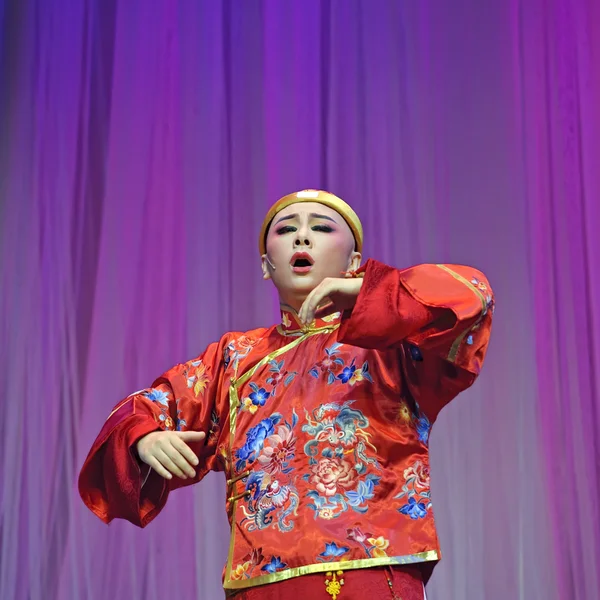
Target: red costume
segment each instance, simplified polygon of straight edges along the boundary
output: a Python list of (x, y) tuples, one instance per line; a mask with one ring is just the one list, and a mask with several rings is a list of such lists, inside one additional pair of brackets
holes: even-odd
[[(170, 369), (149, 388), (128, 397), (113, 410), (92, 448), (80, 474), (80, 492), (86, 505), (105, 522), (122, 517), (143, 528), (161, 511), (171, 490), (199, 481), (210, 469), (225, 471), (228, 481), (227, 511), (231, 527), (231, 543), (223, 580), (227, 591), (260, 586), (260, 598), (279, 597), (287, 580), (297, 578), (294, 595), (317, 585), (323, 598), (339, 587), (340, 600), (350, 600), (365, 581), (374, 590), (378, 582), (404, 599), (422, 597), (421, 579), (426, 582), (440, 556), (430, 498), (428, 448), (430, 428), (442, 408), (477, 379), (489, 341), (494, 298), (485, 277), (470, 266), (422, 265), (400, 271), (370, 259), (360, 270), (365, 279), (353, 310), (300, 326), (293, 311), (282, 311), (282, 324), (245, 333), (228, 333), (196, 359)], [(206, 441), (194, 448), (201, 460), (195, 478), (165, 480), (136, 460), (134, 445), (143, 435), (161, 429), (207, 431)], [(252, 589), (240, 597), (254, 598)]]

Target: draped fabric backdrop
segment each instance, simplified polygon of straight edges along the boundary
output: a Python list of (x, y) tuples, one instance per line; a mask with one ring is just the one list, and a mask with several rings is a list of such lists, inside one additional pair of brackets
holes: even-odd
[(487, 364), (477, 384), (442, 412), (431, 438), (433, 495), (444, 557), (427, 589), (430, 600), (593, 600), (600, 597), (599, 441), (600, 245), (600, 4), (595, 0), (465, 0), (418, 2), (395, 0), (0, 0), (0, 451), (0, 599), (219, 599), (228, 538), (222, 477), (212, 473), (201, 485), (174, 493), (163, 513), (144, 531), (122, 521), (105, 526), (84, 507), (76, 491), (77, 472), (112, 405), (172, 365), (195, 356), (224, 332), (271, 324), (278, 316), (278, 302), (270, 283), (261, 280), (256, 235), (267, 207), (281, 195), (306, 187), (325, 187), (349, 201), (364, 219), (367, 255), (397, 266), (436, 261), (473, 264), (489, 275), (497, 295), (497, 312)]

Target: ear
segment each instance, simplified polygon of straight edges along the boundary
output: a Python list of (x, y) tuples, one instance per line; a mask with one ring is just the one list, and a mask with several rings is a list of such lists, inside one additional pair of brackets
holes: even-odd
[(362, 257), (361, 253), (354, 251), (353, 251), (350, 258), (349, 266), (348, 270), (350, 271), (354, 271), (358, 269), (360, 267), (361, 263)]
[(269, 268), (267, 261), (267, 255), (265, 254), (261, 256), (261, 267), (263, 274), (263, 279), (266, 280), (271, 278), (271, 276)]

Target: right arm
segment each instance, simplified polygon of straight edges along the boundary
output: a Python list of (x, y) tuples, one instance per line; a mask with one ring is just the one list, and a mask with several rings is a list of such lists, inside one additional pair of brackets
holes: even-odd
[[(200, 357), (172, 368), (154, 382), (152, 387), (135, 393), (120, 402), (111, 413), (95, 441), (82, 468), (79, 479), (79, 491), (84, 502), (92, 512), (107, 523), (116, 518), (123, 518), (141, 527), (146, 525), (164, 508), (170, 490), (197, 482), (215, 465), (217, 441), (213, 435), (209, 441), (205, 436), (210, 427), (213, 412), (221, 413), (221, 382), (223, 374), (223, 349), (226, 342), (222, 341), (209, 346)], [(178, 476), (169, 478), (170, 472)]]

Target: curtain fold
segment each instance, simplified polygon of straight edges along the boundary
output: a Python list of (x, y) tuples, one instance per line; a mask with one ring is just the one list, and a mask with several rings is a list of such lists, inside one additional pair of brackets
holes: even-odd
[(469, 263), (487, 273), (498, 297), (495, 325), (486, 366), (477, 384), (442, 411), (431, 438), (433, 500), (444, 557), (427, 589), (429, 600), (505, 599), (590, 600), (598, 596), (600, 555), (599, 470), (600, 277), (598, 273), (600, 206), (600, 6), (593, 0), (565, 4), (556, 0), (404, 3), (393, 0), (216, 1), (135, 0), (0, 0), (0, 392), (4, 409), (0, 425), (0, 599), (222, 598), (221, 573), (228, 546), (224, 480), (213, 473), (200, 485), (173, 493), (163, 513), (145, 531), (117, 521), (107, 527), (84, 508), (76, 489), (77, 472), (112, 405), (171, 366), (197, 354), (226, 331), (269, 325), (278, 318), (278, 301), (271, 284), (261, 278), (256, 236), (265, 211), (278, 197), (303, 187), (325, 187), (353, 204), (365, 225), (365, 254), (399, 267), (422, 262)]

